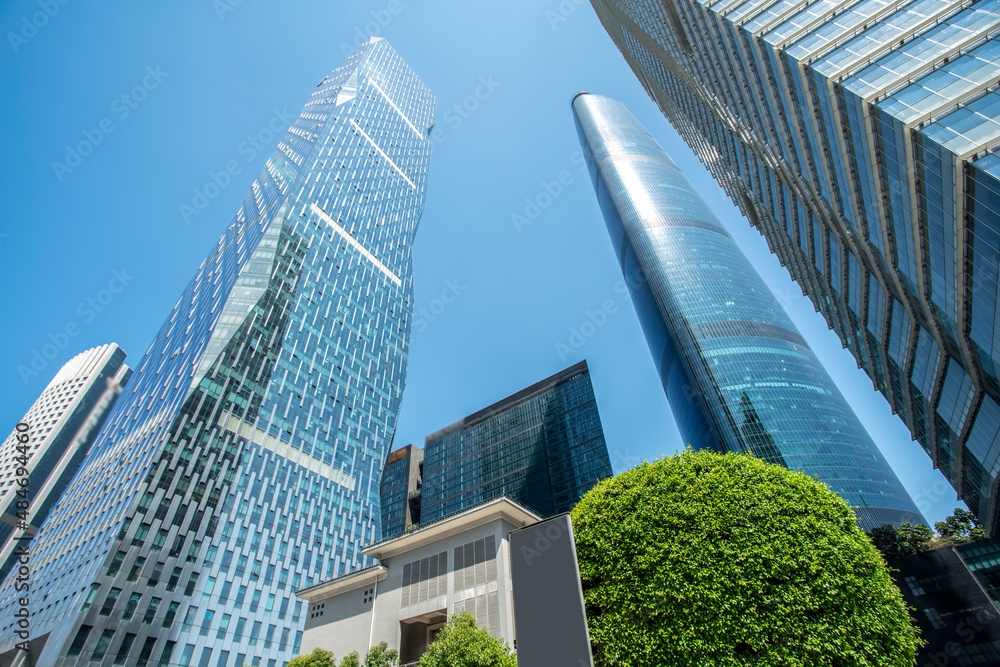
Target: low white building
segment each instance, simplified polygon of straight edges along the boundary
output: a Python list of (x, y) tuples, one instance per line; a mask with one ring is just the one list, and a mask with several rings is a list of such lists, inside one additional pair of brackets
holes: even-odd
[(399, 652), (402, 664), (417, 661), (451, 614), (468, 610), (492, 634), (505, 639), (513, 646), (515, 641), (508, 533), (541, 520), (539, 516), (506, 498), (500, 498), (402, 535), (368, 546), (362, 552), (378, 561), (378, 565), (300, 590), (296, 594), (309, 602), (300, 653), (307, 654), (317, 647), (333, 651), (339, 659), (354, 650), (363, 656), (369, 647), (384, 641)]

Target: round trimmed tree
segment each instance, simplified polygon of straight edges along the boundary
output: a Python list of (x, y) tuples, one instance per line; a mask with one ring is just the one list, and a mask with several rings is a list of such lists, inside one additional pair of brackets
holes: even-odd
[(573, 508), (572, 519), (595, 659), (601, 666), (659, 667), (700, 665), (737, 666), (912, 667), (920, 641), (900, 593), (872, 541), (858, 528), (852, 509), (819, 480), (745, 455), (690, 451), (640, 466), (598, 484)]

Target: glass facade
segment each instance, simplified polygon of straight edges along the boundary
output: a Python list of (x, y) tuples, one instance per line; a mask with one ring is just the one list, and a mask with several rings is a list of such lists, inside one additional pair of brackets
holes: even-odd
[(570, 510), (598, 481), (613, 474), (587, 364), (583, 361), (426, 437), (417, 476), (410, 472), (408, 482), (404, 472), (416, 459), (400, 450), (387, 465), (382, 479), (384, 535), (387, 539), (405, 531), (405, 523), (401, 518), (404, 501), (417, 506), (415, 524), (425, 525), (505, 495), (546, 518)]
[(381, 521), (382, 533), (385, 538), (400, 534), (409, 527), (420, 523), (420, 493), (422, 485), (422, 464), (424, 451), (412, 444), (391, 452), (383, 469), (380, 486), (381, 490)]
[[(296, 654), (305, 618), (294, 590), (368, 564), (359, 548), (379, 539), (379, 478), (389, 447), (404, 386), (412, 312), (412, 242), (424, 204), (434, 107), (434, 96), (385, 41), (374, 37), (319, 83), (251, 186), (238, 213), (200, 267), (149, 348), (89, 456), (34, 541), (32, 557), (31, 635), (46, 640), (38, 664), (215, 665), (280, 665)], [(0, 590), (0, 653), (13, 649), (12, 617), (19, 598), (9, 577)]]
[(887, 523), (926, 522), (816, 357), (752, 265), (691, 184), (653, 138), (619, 101), (582, 92), (573, 102), (577, 126), (611, 238), (682, 437), (694, 447), (750, 453), (768, 461), (818, 477), (855, 508), (861, 527), (868, 529)]
[[(989, 420), (989, 406), (1000, 400), (1000, 318), (997, 314), (1000, 214), (1000, 92), (997, 87), (1000, 64), (1000, 2), (996, 0), (863, 0), (800, 2), (785, 0), (678, 0), (664, 4), (641, 0), (592, 0), (598, 16), (651, 97), (767, 242), (954, 487), (994, 535), (1000, 516), (996, 511), (998, 467), (981, 458), (967, 445), (980, 420)], [(968, 375), (971, 398), (967, 409), (941, 416), (948, 368), (956, 366)]]

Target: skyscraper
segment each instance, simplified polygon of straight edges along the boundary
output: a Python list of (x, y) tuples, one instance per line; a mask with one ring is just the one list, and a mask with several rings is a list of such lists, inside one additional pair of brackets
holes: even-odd
[[(120, 665), (180, 664), (203, 665), (282, 664), (296, 653), (304, 616), (293, 590), (366, 564), (358, 548), (379, 538), (379, 480), (390, 442), (404, 385), (412, 311), (411, 245), (424, 203), (434, 106), (432, 94), (386, 42), (374, 37), (321, 81), (253, 183), (238, 212), (196, 273), (152, 343), (81, 470), (37, 536), (31, 558), (30, 636), (45, 644), (36, 665), (74, 665), (107, 660)], [(0, 651), (13, 651), (13, 614), (19, 602), (9, 577), (0, 591)]]
[(390, 455), (382, 481), (384, 538), (403, 533), (408, 522), (427, 524), (502, 496), (509, 497), (545, 517), (569, 511), (590, 488), (613, 473), (586, 361), (582, 361), (427, 436), (423, 451), (411, 445)]
[(572, 100), (577, 127), (612, 242), (682, 437), (694, 447), (750, 453), (771, 462), (814, 475), (856, 508), (859, 523), (865, 530), (887, 523), (926, 522), (817, 358), (752, 265), (698, 193), (656, 141), (619, 101), (582, 92)]
[[(126, 353), (117, 344), (108, 344), (76, 355), (62, 367), (19, 422), (23, 427), (14, 429), (0, 447), (0, 579), (6, 576), (17, 557), (15, 550), (28, 548), (27, 536), (34, 535), (61, 494), (68, 485), (82, 460), (94, 441), (131, 374), (131, 370), (124, 362)], [(19, 500), (27, 500), (28, 509), (23, 513), (16, 508)], [(27, 478), (26, 498), (18, 493), (24, 489), (18, 481)], [(27, 466), (18, 465), (21, 453), (27, 460)], [(26, 470), (28, 475), (18, 475), (18, 469)]]
[(994, 534), (997, 527), (997, 477), (1000, 472), (1000, 319), (997, 312), (1000, 221), (1000, 94), (998, 88), (1000, 3), (929, 0), (819, 0), (815, 2), (780, 0), (679, 0), (668, 2), (592, 0), (600, 19), (651, 97), (767, 242), (957, 491)]
[(381, 484), (381, 526), (384, 539), (402, 533), (409, 527), (420, 523), (420, 494), (422, 486), (422, 465), (424, 452), (422, 448), (409, 444), (390, 453), (382, 473)]

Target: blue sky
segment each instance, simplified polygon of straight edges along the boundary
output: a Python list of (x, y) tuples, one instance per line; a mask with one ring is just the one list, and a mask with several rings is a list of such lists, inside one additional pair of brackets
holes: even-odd
[[(569, 99), (584, 88), (625, 102), (677, 161), (744, 249), (818, 354), (928, 519), (941, 520), (958, 504), (953, 491), (795, 284), (648, 98), (584, 0), (508, 0), (502, 3), (396, 0), (354, 2), (221, 0), (186, 3), (87, 2), (64, 0), (15, 0), (0, 7), (0, 87), (6, 100), (0, 113), (5, 158), (0, 167), (5, 196), (0, 232), (5, 322), (0, 377), (4, 388), (0, 419), (12, 426), (63, 363), (83, 349), (114, 341), (137, 363), (178, 296), (237, 208), (250, 182), (278, 140), (268, 126), (285, 128), (320, 79), (343, 59), (344, 49), (373, 34), (387, 38), (438, 96), (438, 125), (447, 135), (434, 149), (426, 207), (414, 249), (417, 310), (406, 391), (394, 444), (422, 443), (424, 436), (583, 358), (588, 359), (615, 471), (675, 451), (682, 446), (632, 306), (616, 287), (621, 275), (591, 187), (580, 166)], [(60, 348), (54, 359), (37, 358), (38, 375), (19, 373), (47, 343)], [(588, 320), (600, 322), (583, 341), (572, 333)], [(240, 167), (229, 183), (218, 176), (232, 160)], [(80, 141), (93, 146), (86, 156), (67, 154)], [(609, 298), (615, 302), (602, 319), (597, 313)]]

